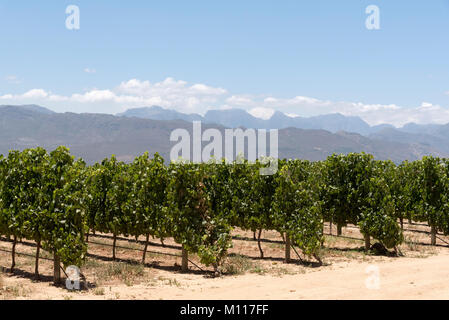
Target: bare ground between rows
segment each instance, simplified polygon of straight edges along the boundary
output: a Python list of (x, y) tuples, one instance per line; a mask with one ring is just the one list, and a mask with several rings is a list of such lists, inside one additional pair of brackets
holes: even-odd
[[(430, 228), (423, 224), (412, 224), (404, 223), (405, 243), (400, 247), (403, 257), (377, 256), (365, 252), (363, 238), (356, 226), (344, 227), (342, 236), (336, 237), (336, 229), (334, 225), (331, 236), (328, 223), (325, 227), (325, 245), (321, 252), (324, 263), (321, 267), (308, 261), (297, 249), (301, 259), (292, 251), (292, 263), (284, 264), (284, 245), (280, 234), (274, 231), (263, 231), (261, 244), (265, 256), (261, 260), (257, 241), (253, 240), (253, 233), (237, 229), (233, 231), (233, 246), (223, 267), (225, 275), (218, 279), (212, 279), (213, 269), (202, 265), (196, 256), (190, 255), (189, 273), (185, 274), (181, 273), (181, 247), (171, 239), (165, 239), (164, 244), (158, 239), (150, 239), (145, 265), (140, 264), (145, 238), (117, 237), (117, 260), (112, 261), (112, 235), (104, 234), (90, 235), (87, 260), (81, 270), (86, 279), (85, 291), (71, 292), (62, 287), (52, 286), (53, 263), (51, 254), (41, 250), (40, 273), (39, 279), (34, 278), (35, 244), (26, 240), (17, 245), (16, 269), (13, 274), (8, 273), (11, 260), (11, 243), (4, 237), (0, 239), (0, 299), (149, 299), (170, 298), (167, 294), (173, 289), (173, 299), (201, 284), (206, 288), (212, 284), (218, 285), (210, 290), (225, 288), (228, 281), (243, 281), (250, 278), (261, 282), (289, 277), (300, 278), (310, 274), (318, 274), (331, 271), (338, 266), (356, 265), (363, 263), (389, 263), (410, 258), (418, 262), (423, 258), (449, 253), (448, 237), (438, 235), (437, 247), (430, 246)], [(142, 288), (148, 289), (151, 294), (141, 294)], [(235, 291), (238, 297), (239, 288)]]

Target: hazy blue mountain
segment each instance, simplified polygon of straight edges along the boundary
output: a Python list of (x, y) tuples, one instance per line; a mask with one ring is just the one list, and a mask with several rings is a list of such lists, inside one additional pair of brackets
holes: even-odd
[(369, 125), (359, 117), (345, 116), (341, 114), (330, 114), (311, 117), (291, 117), (277, 110), (270, 119), (266, 120), (254, 117), (246, 111), (241, 109), (215, 110), (211, 110), (206, 113), (204, 117), (196, 114), (192, 115), (183, 114), (176, 111), (164, 109), (160, 107), (145, 108), (131, 109), (122, 114), (124, 116), (160, 120), (168, 120), (181, 119), (187, 121), (197, 120), (209, 124), (216, 124), (232, 128), (242, 127), (247, 128), (272, 129), (282, 129), (293, 128), (315, 130), (325, 130), (333, 133), (337, 133), (342, 131), (356, 133), (377, 141), (400, 143), (409, 145), (416, 149), (417, 154), (423, 151), (422, 147), (428, 147), (434, 151), (438, 150), (444, 153), (449, 153), (449, 125), (437, 125), (435, 124), (423, 125), (412, 123), (407, 124), (400, 129), (388, 124), (382, 124), (374, 126)]
[(396, 129), (393, 125), (389, 124), (381, 124), (373, 126), (370, 129), (370, 133), (376, 133), (381, 131), (385, 129)]
[(411, 160), (420, 159), (425, 155), (430, 155), (443, 156), (447, 154), (434, 148), (418, 144), (414, 145), (410, 145), (398, 142), (390, 141), (373, 140), (355, 133), (339, 132), (334, 134), (328, 131), (322, 130), (309, 130), (293, 128), (279, 130), (279, 149), (282, 157), (289, 158), (300, 158), (314, 161), (319, 160), (323, 160), (333, 153), (342, 154), (346, 154), (352, 152), (364, 152), (373, 154), (376, 159), (384, 160), (388, 159), (398, 163), (404, 160)]
[(378, 132), (369, 135), (368, 138), (375, 140), (387, 141), (405, 143), (405, 144), (414, 145), (418, 144), (432, 147), (440, 150), (445, 153), (449, 153), (449, 141), (448, 136), (431, 135), (424, 133), (413, 133), (407, 132), (393, 128), (385, 128)]
[[(290, 117), (279, 111), (275, 111), (275, 112), (269, 120), (269, 129), (281, 128), (296, 127), (297, 125), (295, 122), (294, 118)], [(299, 118), (300, 117), (296, 118), (299, 119)]]
[(419, 124), (413, 123), (409, 123), (398, 129), (400, 130), (400, 131), (417, 134), (426, 134), (433, 135), (438, 132), (438, 131), (442, 125), (432, 124), (421, 125)]
[(45, 114), (53, 114), (56, 113), (46, 108), (36, 105), (21, 105), (17, 106), (9, 105), (0, 105), (0, 109), (18, 109), (26, 111), (30, 111)]
[(444, 124), (446, 125), (441, 125), (434, 131), (434, 135), (445, 139), (449, 139), (449, 124)]
[(253, 116), (246, 111), (241, 109), (213, 110), (208, 111), (203, 118), (198, 114), (190, 115), (185, 114), (172, 110), (164, 109), (160, 107), (142, 108), (130, 109), (118, 115), (119, 116), (134, 117), (157, 120), (172, 120), (179, 119), (188, 121), (197, 120), (206, 123), (213, 123), (235, 128), (239, 127), (263, 129), (280, 129), (292, 127), (306, 129), (323, 129), (334, 133), (340, 131), (356, 132), (364, 135), (370, 133), (370, 126), (359, 117), (350, 117), (339, 114), (331, 114), (311, 117), (307, 118), (303, 117), (290, 117), (279, 111), (275, 112), (271, 118), (267, 120), (260, 119)]
[[(74, 155), (81, 157), (89, 163), (100, 161), (114, 153), (121, 161), (132, 161), (134, 157), (148, 151), (152, 154), (159, 152), (165, 159), (169, 159), (170, 150), (177, 142), (170, 142), (170, 135), (175, 129), (182, 128), (192, 132), (192, 123), (181, 120), (156, 120), (100, 114), (51, 113), (44, 112), (40, 109), (9, 106), (0, 108), (0, 154), (7, 154), (10, 149), (17, 149), (22, 150), (26, 148), (41, 146), (50, 151), (60, 145), (68, 146)], [(323, 130), (316, 130), (293, 128), (279, 129), (279, 157), (284, 158), (298, 158), (312, 160), (321, 160), (334, 153), (360, 152), (364, 151), (372, 154), (378, 159), (390, 159), (397, 162), (407, 159), (412, 160), (420, 158), (424, 155), (431, 154), (444, 157), (448, 154), (433, 146), (417, 143), (410, 144), (394, 141), (368, 138), (359, 134), (343, 132), (334, 133)], [(226, 127), (214, 124), (203, 124), (203, 130), (213, 127), (217, 128), (223, 133)]]
[(344, 131), (351, 132), (355, 132), (363, 135), (370, 133), (370, 126), (364, 121), (360, 117), (346, 116), (338, 113), (334, 114), (323, 115), (312, 117), (307, 119), (312, 125), (314, 129), (322, 129), (333, 132)]
[(253, 116), (244, 110), (238, 109), (230, 109), (226, 110), (211, 110), (206, 113), (203, 120), (207, 123), (216, 123), (227, 127), (238, 128), (236, 127), (255, 128), (266, 128), (265, 120), (260, 119)]
[(200, 121), (204, 118), (197, 114), (186, 114), (178, 112), (174, 110), (167, 109), (157, 106), (153, 106), (149, 107), (136, 108), (130, 109), (122, 113), (117, 114), (117, 116), (134, 117), (146, 119), (159, 120), (175, 120), (196, 121)]

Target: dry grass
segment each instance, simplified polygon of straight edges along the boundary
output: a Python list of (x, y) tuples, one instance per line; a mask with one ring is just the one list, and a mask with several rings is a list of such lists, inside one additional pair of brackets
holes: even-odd
[(182, 286), (180, 282), (175, 278), (168, 278), (161, 276), (156, 279), (162, 284), (166, 285), (171, 286), (181, 287)]
[(273, 267), (270, 271), (269, 269), (269, 273), (277, 276), (280, 277), (287, 275), (290, 275), (303, 274), (306, 272), (304, 268), (298, 268), (298, 269), (294, 271), (291, 269), (283, 267)]
[(94, 294), (98, 296), (100, 296), (105, 295), (105, 291), (104, 288), (100, 287), (101, 288), (95, 288), (94, 290)]
[(419, 237), (418, 237), (415, 235), (406, 234), (404, 238), (404, 244), (408, 250), (413, 251), (420, 251), (421, 249), (420, 245), (419, 244)]
[(139, 264), (133, 264), (122, 262), (112, 262), (95, 270), (96, 282), (99, 284), (111, 283), (115, 280), (118, 280), (123, 283), (130, 286), (134, 284), (145, 276), (145, 270), (143, 265)]
[(231, 255), (227, 257), (221, 268), (222, 273), (226, 275), (238, 275), (243, 274), (255, 267), (254, 266), (254, 262), (252, 261), (248, 258), (238, 254), (236, 255)]
[(24, 298), (28, 297), (30, 295), (31, 291), (24, 286), (23, 284), (16, 284), (18, 285), (4, 286), (2, 290), (0, 290), (0, 297), (7, 300), (13, 299)]

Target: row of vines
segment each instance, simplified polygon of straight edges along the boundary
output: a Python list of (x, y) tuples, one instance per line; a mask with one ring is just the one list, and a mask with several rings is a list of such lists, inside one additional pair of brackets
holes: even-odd
[(114, 156), (90, 167), (81, 160), (75, 160), (66, 147), (60, 147), (50, 153), (41, 148), (10, 152), (7, 157), (0, 156), (0, 234), (12, 240), (12, 271), (15, 266), (15, 248), (18, 241), (25, 239), (36, 242), (35, 274), (39, 273), (39, 253), (41, 248), (53, 254), (55, 263), (55, 279), (59, 279), (60, 264), (81, 266), (86, 257), (89, 231), (113, 234), (113, 259), (116, 257), (116, 240), (118, 236), (146, 237), (142, 260), (144, 264), (149, 237), (163, 239), (171, 237), (182, 246), (182, 269), (187, 271), (188, 253), (197, 254), (201, 262), (218, 272), (232, 242), (231, 232), (233, 228), (251, 230), (258, 241), (261, 257), (263, 253), (260, 240), (262, 230), (275, 230), (281, 234), (286, 244), (286, 260), (290, 260), (290, 248), (298, 247), (304, 255), (322, 262), (319, 253), (324, 241), (324, 223), (336, 224), (339, 236), (343, 227), (349, 224), (357, 225), (364, 236), (366, 249), (370, 248), (370, 239), (375, 239), (387, 248), (396, 250), (403, 240), (402, 228), (404, 219), (428, 223), (431, 228), (431, 243), (435, 245), (437, 232), (449, 234), (449, 160), (430, 157), (397, 165), (390, 161), (378, 161), (366, 154), (332, 155), (326, 161), (279, 160), (279, 170), (273, 175), (260, 175), (261, 163), (240, 163), (212, 162), (205, 164), (174, 162), (167, 165), (157, 153), (152, 159), (147, 152), (128, 164), (117, 160)]

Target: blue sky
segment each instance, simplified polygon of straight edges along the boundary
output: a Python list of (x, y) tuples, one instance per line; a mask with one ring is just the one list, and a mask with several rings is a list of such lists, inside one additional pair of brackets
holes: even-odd
[[(358, 0), (268, 1), (262, 0), (228, 1), (115, 1), (111, 0), (47, 1), (0, 0), (0, 104), (38, 103), (57, 111), (116, 113), (130, 107), (157, 104), (182, 111), (204, 113), (207, 109), (236, 107), (244, 108), (261, 117), (267, 117), (275, 110), (302, 116), (335, 112), (360, 116), (371, 124), (387, 122), (399, 125), (409, 122), (449, 122), (449, 0), (415, 1)], [(65, 27), (66, 7), (73, 4), (80, 8), (80, 30), (69, 30)], [(380, 30), (367, 30), (365, 7), (376, 4), (380, 9)]]

